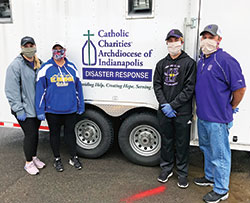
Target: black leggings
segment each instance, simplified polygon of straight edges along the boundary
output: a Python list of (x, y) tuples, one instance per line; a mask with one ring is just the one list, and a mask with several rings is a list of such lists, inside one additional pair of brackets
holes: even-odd
[(32, 161), (32, 157), (36, 156), (38, 143), (39, 133), (39, 128), (41, 121), (36, 118), (26, 118), (26, 120), (24, 121), (17, 120), (20, 125), (24, 133), (24, 142), (23, 146), (24, 152), (26, 159), (28, 162)]
[(61, 126), (64, 125), (64, 133), (65, 139), (69, 149), (69, 152), (72, 157), (77, 155), (76, 154), (76, 138), (74, 130), (75, 125), (76, 121), (76, 113), (70, 114), (58, 114), (46, 113), (46, 119), (47, 119), (50, 131), (50, 142), (54, 157), (60, 157), (60, 136)]

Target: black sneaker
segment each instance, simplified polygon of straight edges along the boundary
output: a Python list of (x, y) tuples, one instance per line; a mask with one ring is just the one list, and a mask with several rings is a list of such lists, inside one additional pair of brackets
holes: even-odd
[(207, 193), (203, 198), (203, 200), (207, 203), (217, 203), (222, 200), (226, 200), (228, 198), (229, 194), (230, 193), (220, 194), (219, 194), (213, 191), (211, 191)]
[(56, 170), (56, 171), (61, 172), (65, 169), (64, 168), (60, 158), (55, 158), (54, 162), (54, 166)]
[(178, 180), (177, 184), (179, 186), (177, 187), (183, 188), (187, 188), (189, 185), (187, 177), (180, 177), (179, 175)]
[(213, 186), (214, 184), (214, 182), (206, 179), (205, 177), (200, 177), (202, 178), (195, 178), (194, 181), (195, 184), (201, 186)]
[(69, 159), (69, 164), (73, 166), (79, 170), (82, 168), (82, 165), (80, 161), (77, 156), (72, 157), (74, 158)]
[(173, 174), (173, 173), (171, 170), (170, 172), (168, 171), (162, 170), (160, 175), (159, 176), (157, 180), (162, 183), (166, 183), (168, 181), (168, 177), (169, 179)]

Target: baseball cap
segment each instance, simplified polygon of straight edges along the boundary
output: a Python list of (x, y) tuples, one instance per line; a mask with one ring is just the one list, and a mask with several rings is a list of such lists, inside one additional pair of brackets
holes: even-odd
[(63, 41), (55, 41), (53, 44), (52, 49), (57, 45), (62, 46), (60, 47), (65, 48), (65, 45)]
[(32, 37), (26, 36), (22, 38), (21, 41), (21, 46), (23, 46), (27, 44), (28, 43), (30, 43), (34, 45), (35, 43), (34, 39)]
[(171, 37), (177, 37), (178, 38), (183, 37), (183, 34), (177, 29), (172, 29), (172, 31), (171, 29), (167, 35), (166, 39), (164, 40), (167, 40)]
[(221, 32), (218, 26), (219, 25), (214, 24), (210, 24), (209, 26), (208, 24), (200, 34), (200, 36), (204, 34), (206, 32), (207, 32), (213, 35), (214, 36), (218, 35), (219, 36), (221, 37)]

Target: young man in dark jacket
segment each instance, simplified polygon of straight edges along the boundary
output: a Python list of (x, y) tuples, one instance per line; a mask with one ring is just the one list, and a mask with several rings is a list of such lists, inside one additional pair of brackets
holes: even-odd
[(192, 120), (192, 99), (194, 94), (196, 75), (196, 62), (186, 54), (181, 48), (184, 42), (182, 33), (178, 29), (173, 29), (167, 34), (166, 41), (169, 53), (168, 55), (157, 63), (154, 75), (154, 88), (155, 94), (159, 103), (159, 108), (157, 115), (159, 120), (160, 130), (162, 140), (161, 149), (161, 155), (160, 166), (162, 169), (160, 176), (158, 177), (158, 181), (163, 183), (167, 182), (169, 177), (173, 175), (174, 162), (176, 162), (178, 181), (177, 185), (181, 188), (187, 188), (189, 184), (187, 178), (188, 174), (189, 154), (190, 131)]

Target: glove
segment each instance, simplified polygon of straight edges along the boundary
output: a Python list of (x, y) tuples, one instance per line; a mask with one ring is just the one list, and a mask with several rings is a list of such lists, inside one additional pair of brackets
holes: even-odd
[(20, 115), (17, 115), (17, 119), (21, 121), (25, 121), (26, 119), (26, 113), (24, 113)]
[(82, 110), (83, 111), (79, 110), (76, 112), (77, 113), (75, 114), (82, 115), (84, 111)]
[(164, 104), (161, 105), (162, 109), (161, 108), (162, 111), (165, 115), (171, 113), (173, 110), (171, 106), (169, 105), (171, 104), (166, 104), (168, 103)]
[(169, 118), (171, 118), (176, 117), (176, 113), (175, 115), (176, 111), (173, 110), (171, 113), (167, 114), (164, 115), (167, 116)]
[(239, 108), (237, 107), (234, 109), (232, 109), (234, 115), (235, 114), (238, 112), (239, 112)]
[(176, 117), (175, 112), (176, 114), (176, 111), (172, 109), (171, 105), (167, 103), (165, 104), (160, 105), (164, 108), (160, 109), (163, 111), (164, 115), (170, 118), (175, 117)]
[(46, 120), (45, 119), (45, 114), (39, 114), (41, 115), (37, 115), (37, 118), (42, 121)]
[(77, 111), (78, 116), (79, 115), (83, 114), (83, 111)]
[(233, 121), (231, 121), (231, 122), (227, 124), (229, 130), (233, 125)]

